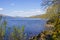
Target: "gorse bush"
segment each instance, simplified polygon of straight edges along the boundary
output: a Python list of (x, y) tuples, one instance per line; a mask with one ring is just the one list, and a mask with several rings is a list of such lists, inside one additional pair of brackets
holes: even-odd
[[(46, 11), (46, 14), (49, 14), (49, 15), (47, 15), (48, 16), (47, 18), (50, 19), (47, 21), (47, 24), (48, 26), (47, 27), (49, 27), (48, 29), (50, 30), (45, 30), (45, 31), (43, 31), (42, 33), (40, 33), (40, 35), (38, 35), (39, 36), (39, 38), (36, 36), (38, 38), (38, 40), (60, 40), (60, 0), (43, 0), (43, 3), (44, 3), (44, 8), (45, 6), (48, 6), (47, 11)], [(51, 25), (53, 25), (53, 27)], [(34, 40), (34, 39), (31, 39)], [(50, 29), (50, 28), (52, 28)], [(46, 1), (46, 2), (45, 1)], [(51, 4), (50, 3), (51, 3)], [(34, 37), (33, 37), (34, 38)], [(37, 40), (37, 39), (36, 40)]]

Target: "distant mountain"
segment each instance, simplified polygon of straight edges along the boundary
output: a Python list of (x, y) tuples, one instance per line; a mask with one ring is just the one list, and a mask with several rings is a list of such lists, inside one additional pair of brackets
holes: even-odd
[(34, 19), (27, 17), (14, 17), (5, 15), (1, 15), (0, 13), (0, 19), (2, 16), (2, 19), (11, 20), (41, 20), (41, 18), (32, 18)]

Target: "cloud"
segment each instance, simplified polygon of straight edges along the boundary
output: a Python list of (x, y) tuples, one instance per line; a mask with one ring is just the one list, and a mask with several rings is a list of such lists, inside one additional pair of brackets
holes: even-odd
[(5, 10), (2, 8), (0, 8), (0, 11)]
[(39, 9), (35, 9), (35, 10), (23, 11), (14, 11), (8, 14), (8, 15), (13, 16), (25, 17), (28, 17), (38, 15), (43, 14), (43, 12)]

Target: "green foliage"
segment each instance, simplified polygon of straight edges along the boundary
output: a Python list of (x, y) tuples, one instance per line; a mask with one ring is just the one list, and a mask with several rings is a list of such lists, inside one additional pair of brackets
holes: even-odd
[[(1, 23), (2, 17), (1, 15), (0, 17), (0, 40), (3, 40), (5, 35), (5, 29), (7, 28), (4, 28), (6, 25), (5, 23), (4, 25), (5, 22), (2, 23), (4, 24), (1, 24), (2, 22)], [(4, 26), (4, 27), (3, 27), (3, 26)]]
[(24, 39), (25, 40), (26, 35), (24, 33), (24, 27), (23, 25), (21, 29), (20, 29), (16, 27), (12, 28), (14, 29), (11, 35), (13, 36), (14, 40), (23, 40)]
[[(50, 5), (48, 6), (46, 14), (44, 14), (41, 16), (39, 15), (34, 17), (36, 17), (39, 18), (37, 17), (43, 18), (47, 19), (45, 18), (49, 19), (47, 22), (48, 26), (50, 24), (55, 26), (53, 28), (54, 30), (49, 29), (51, 30), (46, 30), (42, 32), (44, 33), (40, 35), (42, 36), (43, 34), (46, 35), (42, 37), (42, 40), (56, 40), (60, 40), (60, 0), (53, 0), (50, 2), (54, 2), (51, 4), (51, 7)], [(48, 0), (47, 1), (47, 3), (48, 3)], [(47, 4), (45, 4), (47, 5), (49, 4)], [(49, 28), (51, 28), (50, 26)], [(41, 39), (41, 37), (39, 38)], [(52, 4), (53, 4), (53, 5), (52, 6)], [(44, 38), (45, 38), (46, 39), (44, 39)]]
[[(24, 35), (24, 32), (25, 26), (22, 26), (22, 28), (18, 28), (17, 26), (14, 26), (13, 30), (8, 36), (8, 40), (26, 40), (26, 36), (27, 37), (25, 33)], [(11, 28), (6, 26), (7, 24), (6, 19), (5, 21), (5, 17), (3, 23), (1, 25), (1, 20), (2, 18), (0, 16), (0, 40), (6, 40), (4, 38), (6, 34), (5, 35), (6, 31), (6, 29), (7, 27), (9, 32), (11, 29)]]

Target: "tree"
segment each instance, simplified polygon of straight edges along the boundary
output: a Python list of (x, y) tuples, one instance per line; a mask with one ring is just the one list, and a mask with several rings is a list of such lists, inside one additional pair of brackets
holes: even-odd
[[(52, 30), (53, 33), (52, 33), (53, 35), (52, 36), (54, 40), (60, 40), (60, 0), (44, 0), (48, 3), (44, 4), (45, 7), (47, 5), (47, 12), (45, 12), (51, 14), (51, 13), (55, 15), (50, 15), (52, 17), (49, 20), (53, 20), (54, 21), (53, 23), (54, 23), (54, 28), (55, 30)], [(51, 3), (50, 2), (51, 2)], [(50, 4), (49, 3), (50, 3)], [(51, 22), (51, 21), (50, 21)]]

